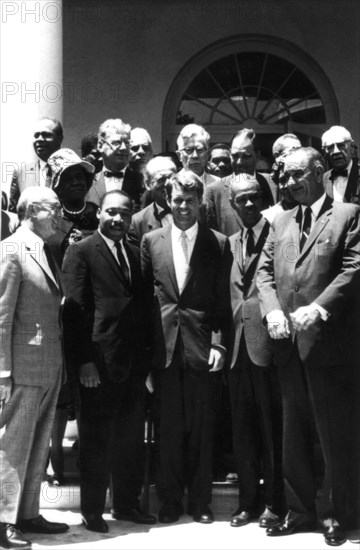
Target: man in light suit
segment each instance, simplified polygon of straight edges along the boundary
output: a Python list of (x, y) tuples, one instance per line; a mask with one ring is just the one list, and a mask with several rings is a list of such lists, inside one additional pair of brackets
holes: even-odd
[(67, 334), (73, 335), (69, 352), (73, 360), (73, 367), (79, 383), (81, 401), (79, 423), (81, 510), (85, 527), (89, 530), (103, 533), (108, 531), (108, 525), (102, 517), (105, 507), (107, 489), (111, 480), (112, 514), (115, 519), (147, 524), (156, 523), (156, 518), (141, 511), (139, 503), (144, 471), (145, 381), (148, 373), (146, 354), (148, 327), (147, 300), (142, 281), (138, 248), (127, 243), (125, 238), (131, 221), (132, 205), (131, 199), (124, 191), (114, 189), (102, 197), (98, 212), (99, 230), (89, 237), (70, 246), (63, 261), (63, 269), (67, 298), (68, 318)]
[(51, 170), (47, 162), (51, 154), (60, 149), (63, 139), (63, 129), (61, 123), (56, 119), (48, 117), (44, 117), (37, 122), (34, 129), (33, 138), (33, 146), (37, 157), (36, 161), (23, 163), (13, 173), (10, 189), (10, 198), (9, 211), (16, 213), (16, 208), (20, 195), (25, 188), (31, 186), (42, 186), (51, 187)]
[(182, 500), (186, 483), (188, 487), (188, 512), (197, 522), (210, 523), (214, 520), (210, 506), (212, 482), (212, 408), (214, 387), (218, 381), (217, 377), (223, 365), (225, 349), (223, 345), (227, 327), (229, 304), (228, 293), (231, 255), (228, 241), (224, 236), (199, 224), (197, 220), (203, 192), (202, 182), (196, 174), (188, 170), (174, 176), (167, 184), (167, 197), (173, 216), (173, 225), (144, 234), (142, 245), (142, 265), (145, 281), (155, 292), (153, 323), (153, 370), (156, 404), (159, 416), (160, 474), (157, 488), (159, 497), (163, 504), (159, 512), (159, 522), (170, 523), (177, 521), (183, 512)]
[(128, 193), (133, 202), (133, 210), (137, 212), (140, 208), (140, 199), (144, 190), (142, 173), (129, 169), (131, 137), (131, 127), (120, 119), (108, 119), (101, 124), (98, 133), (98, 149), (101, 153), (103, 161), (103, 168), (94, 182), (87, 195), (86, 201), (91, 202), (99, 206), (102, 196), (107, 192), (111, 190), (118, 189)]
[(316, 489), (313, 472), (313, 430), (317, 429), (325, 464), (324, 481), (318, 505), (318, 511), (327, 544), (334, 546), (346, 542), (344, 527), (350, 513), (348, 508), (350, 423), (355, 390), (353, 380), (354, 347), (359, 328), (354, 325), (353, 309), (360, 283), (360, 207), (334, 201), (323, 192), (323, 158), (314, 148), (301, 148), (286, 156), (284, 171), (291, 192), (300, 206), (276, 216), (264, 250), (257, 277), (262, 315), (267, 324), (270, 336), (274, 339), (274, 350), (283, 401), (283, 466), (288, 513), (283, 523), (268, 529), (268, 536), (281, 536), (316, 528), (317, 513), (315, 506)]
[(281, 403), (277, 377), (273, 366), (271, 340), (262, 321), (256, 281), (259, 258), (269, 232), (269, 223), (261, 214), (261, 193), (259, 185), (255, 177), (242, 174), (231, 183), (231, 207), (236, 209), (244, 225), (241, 231), (230, 237), (230, 244), (234, 260), (232, 266), (230, 284), (232, 315), (231, 343), (229, 357), (228, 383), (232, 416), (234, 456), (239, 483), (239, 507), (232, 517), (230, 526), (237, 527), (245, 525), (259, 515), (258, 509), (261, 504), (260, 485), (260, 471), (264, 474), (264, 505), (259, 520), (260, 527), (270, 527), (279, 521), (282, 503), (281, 434)]
[(65, 532), (68, 528), (67, 524), (49, 522), (39, 514), (39, 496), (46, 463), (57, 398), (63, 378), (61, 335), (59, 321), (62, 292), (60, 274), (44, 242), (55, 230), (56, 219), (61, 208), (56, 195), (51, 189), (39, 187), (28, 187), (19, 198), (18, 211), (21, 226), (16, 232), (1, 243), (2, 247), (0, 290), (0, 327), (2, 334), (0, 362), (1, 436), (0, 443), (1, 471), (0, 546), (7, 548), (31, 548), (31, 543), (23, 538), (20, 531), (52, 534)]
[(354, 143), (350, 133), (346, 128), (339, 126), (333, 126), (322, 135), (322, 147), (331, 169), (324, 174), (324, 182), (325, 192), (336, 201), (349, 202), (360, 205), (360, 179), (359, 162), (357, 158), (353, 158)]

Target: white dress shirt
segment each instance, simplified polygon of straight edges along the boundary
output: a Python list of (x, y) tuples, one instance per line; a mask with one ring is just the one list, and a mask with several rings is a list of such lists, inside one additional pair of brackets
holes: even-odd
[(350, 173), (352, 166), (353, 162), (352, 159), (346, 169), (347, 171), (347, 176), (338, 175), (334, 178), (333, 183), (333, 197), (335, 201), (344, 202), (344, 197), (348, 181), (348, 177)]
[[(264, 227), (266, 219), (262, 216), (261, 216), (260, 220), (251, 228), (253, 232), (254, 240), (254, 246), (257, 246), (256, 245)], [(243, 259), (245, 262), (246, 258), (246, 254), (248, 235), (248, 228), (244, 227), (242, 237), (242, 247)]]
[[(103, 166), (103, 171), (105, 186), (106, 192), (114, 190), (121, 190), (123, 186), (123, 183), (124, 177), (120, 178), (112, 176), (112, 177), (105, 176), (105, 172), (110, 171), (110, 172), (114, 172), (116, 170), (109, 170), (108, 168), (104, 167)], [(120, 170), (118, 170), (118, 171), (123, 173), (124, 175), (127, 167), (125, 167)]]
[(184, 287), (186, 279), (188, 274), (190, 261), (193, 250), (198, 232), (198, 222), (195, 222), (195, 224), (185, 231), (187, 240), (188, 261), (186, 260), (181, 242), (183, 231), (173, 223), (171, 230), (172, 247), (174, 267), (179, 291), (181, 293)]
[[(109, 248), (115, 259), (118, 264), (119, 265), (120, 265), (117, 254), (115, 243), (112, 239), (110, 239), (103, 234), (102, 235), (101, 231), (99, 227), (98, 231), (101, 236), (102, 237)], [(118, 242), (120, 242), (122, 252), (126, 262), (129, 269), (130, 280), (131, 282), (131, 271), (129, 261), (123, 243), (123, 239), (122, 239)]]

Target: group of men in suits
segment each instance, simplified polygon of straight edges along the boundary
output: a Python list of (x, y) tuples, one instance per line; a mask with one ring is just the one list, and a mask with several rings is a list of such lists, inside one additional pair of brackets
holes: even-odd
[[(357, 163), (351, 156), (352, 137), (343, 127), (332, 127), (323, 137), (323, 149), (332, 168), (332, 189), (324, 191), (322, 156), (311, 148), (302, 148), (296, 137), (290, 134), (275, 146), (278, 182), (284, 192), (270, 226), (264, 211), (272, 202), (270, 186), (255, 171), (253, 133), (248, 130), (236, 133), (229, 152), (235, 174), (209, 180), (210, 137), (204, 128), (194, 124), (183, 127), (178, 139), (178, 154), (183, 166), (179, 173), (170, 158), (160, 156), (146, 162), (145, 179), (152, 202), (138, 213), (143, 185), (144, 161), (138, 174), (130, 169), (131, 127), (119, 119), (109, 119), (100, 126), (98, 147), (103, 159), (103, 169), (89, 191), (87, 199), (98, 206), (99, 229), (93, 235), (68, 247), (63, 266), (66, 301), (65, 331), (81, 393), (79, 425), (81, 489), (81, 509), (85, 528), (103, 533), (109, 530), (102, 516), (110, 480), (114, 519), (153, 524), (157, 519), (141, 509), (139, 499), (143, 478), (143, 437), (145, 402), (145, 379), (154, 392), (154, 405), (159, 441), (159, 473), (156, 484), (161, 502), (159, 522), (174, 523), (184, 512), (183, 498), (187, 487), (187, 512), (199, 523), (210, 523), (215, 519), (210, 507), (212, 478), (213, 401), (223, 367), (226, 371), (232, 415), (234, 457), (239, 483), (239, 505), (229, 524), (238, 528), (257, 518), (269, 536), (280, 536), (316, 528), (319, 513), (327, 545), (339, 545), (346, 541), (345, 527), (349, 514), (349, 432), (356, 385), (352, 384), (356, 359), (354, 350), (355, 300), (360, 274), (360, 246), (359, 207), (342, 202), (357, 202), (359, 180), (350, 180)], [(19, 504), (28, 491), (19, 491), (11, 513), (2, 520), (2, 535), (26, 548), (15, 525), (32, 529), (67, 529), (64, 525), (52, 527), (32, 508)], [(32, 221), (32, 229), (56, 213), (58, 202), (46, 196), (46, 185), (29, 189), (21, 231)], [(16, 284), (21, 272), (15, 251), (3, 262), (10, 275), (2, 278), (4, 304), (17, 305), (16, 293), (31, 291), (31, 287)], [(312, 466), (313, 435), (316, 431), (326, 465), (319, 509), (315, 507), (316, 488)], [(4, 405), (14, 402), (16, 379), (8, 365), (23, 365), (25, 359), (6, 355), (0, 386)], [(0, 323), (15, 327), (18, 316), (7, 307)], [(40, 288), (53, 291), (50, 271), (43, 268)], [(144, 159), (153, 152), (141, 145), (136, 152)], [(259, 478), (264, 478), (264, 495), (259, 495)], [(8, 476), (19, 476), (16, 464)], [(55, 394), (61, 382), (51, 382)], [(14, 389), (5, 379), (13, 375)], [(12, 335), (10, 349), (17, 350)]]

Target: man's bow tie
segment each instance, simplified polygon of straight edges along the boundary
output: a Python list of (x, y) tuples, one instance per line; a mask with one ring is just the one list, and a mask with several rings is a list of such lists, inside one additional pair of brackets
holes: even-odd
[(348, 176), (348, 172), (347, 169), (338, 170), (332, 169), (331, 172), (330, 178), (332, 181), (338, 177), (346, 177)]
[(113, 172), (109, 171), (105, 170), (107, 171), (104, 171), (104, 176), (110, 178), (112, 177), (117, 178), (119, 179), (124, 177), (124, 172), (120, 171)]

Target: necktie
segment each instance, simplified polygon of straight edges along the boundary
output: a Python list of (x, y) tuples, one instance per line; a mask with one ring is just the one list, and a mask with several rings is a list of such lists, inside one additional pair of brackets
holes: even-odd
[(44, 242), (43, 248), (46, 259), (49, 267), (53, 275), (54, 279), (58, 282), (57, 275), (56, 267), (55, 265), (55, 261), (52, 255), (50, 248), (48, 244)]
[(182, 231), (181, 236), (181, 245), (184, 255), (185, 259), (187, 264), (189, 264), (188, 253), (188, 247), (187, 240), (187, 236), (185, 231)]
[(246, 253), (247, 258), (248, 258), (253, 254), (255, 246), (254, 241), (254, 234), (252, 228), (248, 228), (247, 234)]
[(302, 232), (300, 242), (300, 251), (302, 250), (307, 240), (310, 233), (311, 227), (311, 223), (312, 219), (311, 214), (312, 212), (310, 206), (306, 207), (303, 221)]
[(120, 179), (124, 177), (124, 172), (120, 171), (116, 171), (112, 172), (113, 171), (106, 171), (108, 170), (104, 171), (104, 176), (110, 178), (112, 177)]
[(129, 267), (128, 266), (126, 261), (122, 250), (121, 243), (118, 241), (114, 243), (116, 249), (117, 255), (122, 272), (128, 284), (131, 284)]
[(331, 173), (330, 178), (333, 182), (337, 177), (346, 177), (348, 176), (348, 172), (347, 169), (339, 170), (339, 171), (334, 169), (330, 171), (332, 172)]
[(50, 167), (48, 163), (46, 163), (44, 167), (45, 175), (45, 186), (51, 188), (52, 178), (52, 172)]

